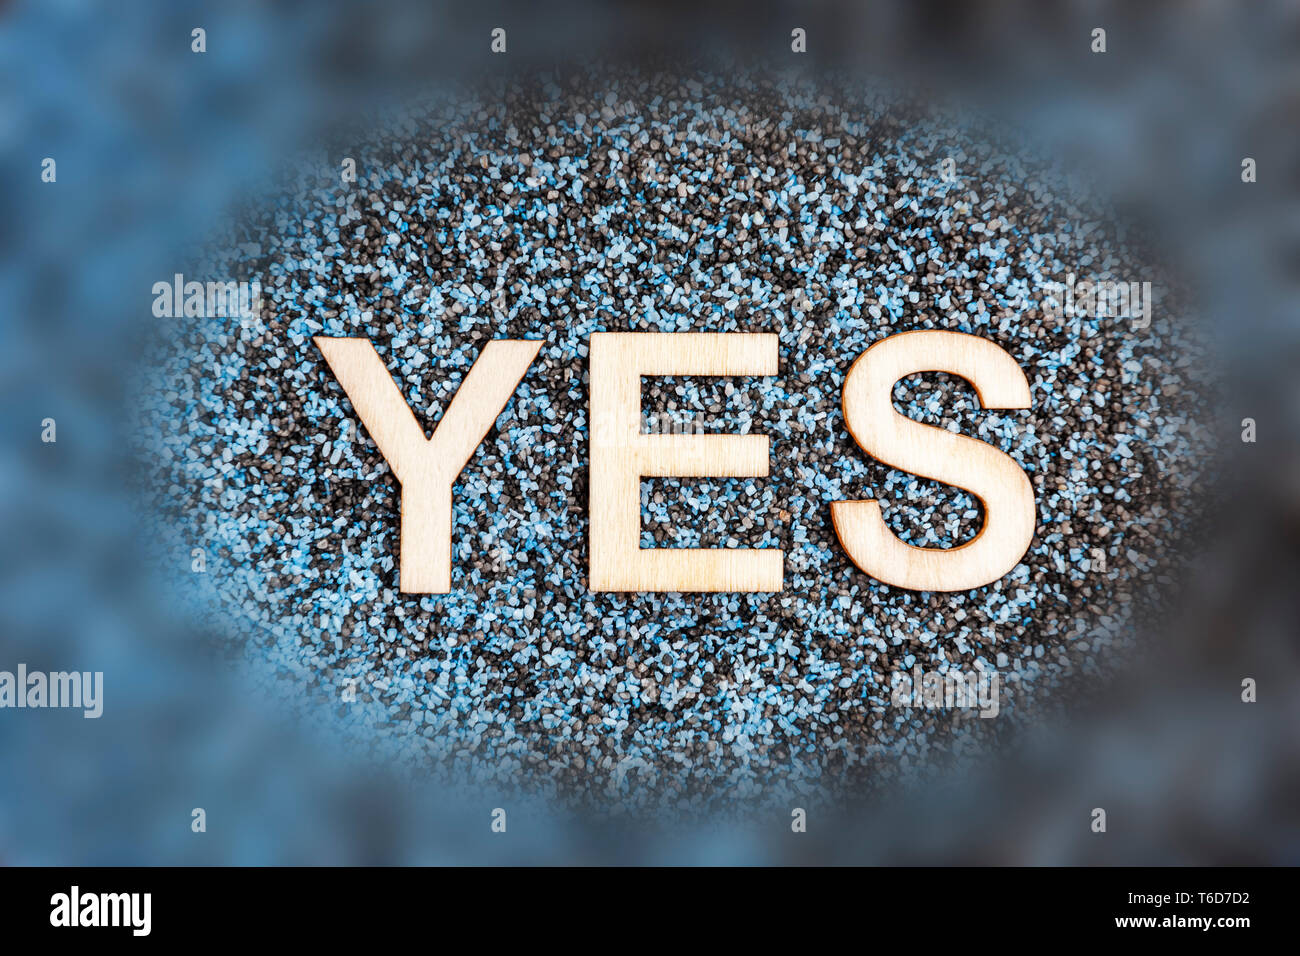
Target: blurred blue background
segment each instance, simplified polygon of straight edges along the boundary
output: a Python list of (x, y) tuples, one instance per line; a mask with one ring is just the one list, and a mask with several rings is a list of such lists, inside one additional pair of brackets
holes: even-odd
[[(1300, 211), (1296, 146), (1300, 12), (1292, 3), (1073, 4), (1052, 12), (1037, 3), (561, 6), (145, 2), (112, 4), (47, 0), (0, 5), (0, 669), (103, 670), (105, 716), (85, 721), (77, 711), (0, 712), (0, 862), (14, 864), (579, 862), (761, 863), (765, 862), (1294, 863), (1300, 858), (1300, 672), (1297, 659), (1296, 541), (1300, 526), (1296, 282)], [(1084, 709), (990, 757), (983, 773), (928, 780), (923, 792), (820, 809), (802, 838), (789, 833), (789, 815), (758, 807), (750, 820), (660, 824), (619, 815), (584, 820), (510, 795), (398, 784), (395, 769), (340, 750), (327, 731), (288, 722), (217, 660), (205, 639), (231, 623), (198, 617), (175, 593), (166, 573), (188, 570), (188, 553), (138, 534), (135, 462), (127, 438), (138, 359), (158, 329), (149, 288), (267, 184), (284, 159), (405, 98), (495, 71), (527, 72), (598, 56), (616, 64), (673, 53), (716, 63), (732, 57), (784, 67), (791, 24), (810, 30), (809, 72), (871, 71), (908, 86), (956, 96), (1030, 130), (1041, 145), (1089, 170), (1116, 205), (1155, 227), (1170, 260), (1200, 280), (1207, 326), (1222, 356), (1222, 421), (1228, 478), (1186, 613), (1150, 639), (1152, 663)], [(489, 27), (504, 21), (520, 39), (506, 66), (484, 57)], [(1112, 839), (1096, 840), (1085, 825), (1090, 808), (1110, 807)], [(1258, 445), (1239, 445), (1236, 423), (1248, 414), (1261, 423)], [(1092, 27), (1107, 27), (1111, 49), (1102, 62), (1087, 51)], [(509, 840), (489, 833), (489, 812), (510, 806)], [(1237, 176), (1242, 156), (1258, 160), (1259, 182), (1245, 188)], [(1238, 703), (1240, 679), (1260, 679), (1259, 704)], [(190, 53), (190, 30), (207, 30), (207, 53)], [(207, 810), (208, 833), (190, 832), (193, 807)], [(58, 442), (40, 442), (42, 419), (57, 419)], [(43, 158), (57, 160), (57, 183), (41, 182)]]

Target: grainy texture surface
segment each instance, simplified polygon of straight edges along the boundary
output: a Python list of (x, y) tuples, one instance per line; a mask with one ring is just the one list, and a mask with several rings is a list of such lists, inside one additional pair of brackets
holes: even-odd
[[(1105, 670), (1115, 629), (1184, 517), (1196, 459), (1187, 441), (1192, 358), (1171, 343), (1180, 322), (1169, 288), (1148, 330), (1112, 316), (1044, 313), (1046, 286), (1073, 273), (1094, 278), (1149, 279), (1155, 266), (1020, 157), (984, 147), (946, 122), (854, 93), (806, 94), (742, 79), (579, 82), (485, 99), (456, 118), (404, 116), (353, 149), (361, 182), (340, 184), (331, 165), (231, 240), (225, 270), (261, 280), (267, 299), (255, 318), (192, 321), (153, 409), (174, 521), (210, 554), (207, 599), (227, 611), (247, 658), (295, 695), (316, 684), (334, 703), (316, 707), (347, 734), (441, 766), (480, 785), (528, 788), (591, 804), (719, 805), (787, 791), (874, 786), (1033, 714), (1068, 677)], [(608, 594), (588, 589), (588, 336), (624, 330), (773, 332), (779, 339), (779, 374), (757, 379), (644, 379), (643, 413), (648, 431), (770, 435), (772, 468), (766, 478), (653, 479), (641, 483), (643, 545), (785, 549), (785, 590), (772, 594)], [(912, 418), (989, 441), (1021, 464), (1035, 488), (1038, 530), (1028, 554), (1004, 579), (967, 593), (914, 593), (874, 582), (850, 563), (831, 528), (830, 501), (880, 497), (890, 530), (918, 547), (952, 546), (971, 538), (983, 520), (973, 496), (872, 462), (848, 438), (839, 401), (853, 358), (887, 334), (944, 328), (982, 336), (1010, 352), (1029, 379), (1029, 411), (981, 410), (967, 386), (945, 375), (911, 377), (894, 388), (896, 406)], [(314, 345), (312, 336), (368, 336), (429, 432), (487, 340), (542, 339), (539, 355), (454, 486), (452, 593), (422, 597), (397, 591), (398, 484)], [(890, 706), (891, 673), (914, 668), (996, 671), (1002, 679), (1002, 716), (982, 722), (944, 711)], [(351, 682), (359, 703), (338, 702)]]

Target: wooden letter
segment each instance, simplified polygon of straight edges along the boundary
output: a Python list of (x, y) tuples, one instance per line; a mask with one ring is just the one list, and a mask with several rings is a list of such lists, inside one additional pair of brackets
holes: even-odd
[(898, 587), (922, 591), (958, 591), (977, 588), (999, 579), (1017, 564), (1032, 542), (1036, 518), (1033, 488), (1025, 473), (1012, 458), (987, 443), (908, 419), (894, 410), (892, 388), (903, 377), (923, 371), (941, 371), (959, 375), (974, 386), (984, 409), (1029, 408), (1031, 399), (1028, 382), (1013, 357), (992, 342), (970, 335), (946, 331), (918, 331), (892, 336), (869, 347), (853, 364), (843, 386), (843, 408), (847, 426), (856, 443), (872, 456), (902, 470), (970, 491), (985, 505), (985, 525), (973, 540), (953, 549), (919, 548), (904, 543), (887, 529), (877, 500), (832, 502), (832, 522), (839, 540), (855, 564), (872, 577)]
[(698, 375), (775, 375), (778, 369), (778, 337), (763, 333), (595, 333), (590, 338), (590, 423), (591, 431), (589, 505), (591, 531), (589, 557), (590, 587), (595, 591), (780, 591), (783, 583), (783, 551), (775, 549), (640, 549), (640, 482), (643, 477), (764, 477), (769, 472), (769, 439), (762, 435), (653, 435), (641, 433), (641, 376)]
[(400, 590), (404, 593), (445, 593), (450, 591), (452, 484), (505, 405), (540, 348), (541, 341), (499, 340), (489, 342), (469, 371), (430, 439), (426, 439), (422, 428), (368, 338), (314, 338), (357, 413), (401, 485)]

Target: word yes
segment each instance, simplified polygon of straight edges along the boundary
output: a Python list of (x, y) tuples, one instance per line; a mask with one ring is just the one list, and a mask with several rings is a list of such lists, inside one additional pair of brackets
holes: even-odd
[[(762, 435), (656, 435), (641, 433), (640, 377), (697, 375), (766, 376), (778, 373), (778, 337), (769, 333), (595, 333), (590, 339), (589, 585), (595, 591), (769, 592), (782, 590), (784, 551), (775, 548), (665, 549), (640, 548), (640, 481), (648, 477), (765, 477), (769, 469), (769, 438)], [(947, 371), (971, 382), (986, 410), (1030, 407), (1027, 378), (1009, 353), (985, 339), (949, 331), (917, 331), (890, 336), (866, 349), (851, 367), (843, 387), (844, 418), (856, 443), (876, 459), (906, 471), (969, 491), (982, 501), (987, 518), (976, 538), (956, 548), (919, 548), (906, 544), (887, 529), (878, 500), (838, 501), (830, 506), (835, 533), (853, 562), (867, 574), (896, 587), (925, 591), (956, 591), (981, 587), (1009, 573), (1028, 549), (1034, 533), (1035, 503), (1030, 480), (1012, 458), (984, 442), (910, 420), (893, 409), (892, 390), (898, 380), (923, 371)], [(447, 593), (451, 586), (452, 485), (502, 410), (540, 349), (539, 340), (498, 340), (487, 343), (429, 439), (368, 339), (316, 337), (315, 342), (401, 485), (400, 588), (405, 593)]]

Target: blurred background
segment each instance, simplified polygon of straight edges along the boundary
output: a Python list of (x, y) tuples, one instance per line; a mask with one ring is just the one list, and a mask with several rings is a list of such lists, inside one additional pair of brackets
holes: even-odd
[[(102, 4), (49, 0), (0, 4), (0, 669), (104, 671), (105, 717), (86, 721), (78, 711), (0, 712), (0, 862), (13, 864), (322, 863), (1295, 863), (1300, 857), (1300, 674), (1296, 588), (1300, 495), (1297, 257), (1300, 252), (1300, 167), (1293, 130), (1300, 104), (1300, 9), (1288, 2), (1099, 3), (497, 4), (266, 2)], [(469, 784), (402, 785), (396, 768), (335, 748), (327, 727), (303, 727), (239, 683), (209, 648), (226, 622), (198, 617), (151, 568), (175, 543), (140, 540), (127, 435), (139, 357), (156, 329), (150, 286), (271, 181), (285, 158), (408, 98), (504, 72), (521, 75), (588, 61), (720, 70), (730, 61), (787, 70), (793, 26), (808, 29), (809, 52), (796, 68), (839, 78), (859, 73), (960, 102), (1027, 131), (1046, 152), (1070, 159), (1124, 213), (1152, 228), (1164, 256), (1197, 281), (1205, 334), (1214, 343), (1219, 417), (1203, 424), (1222, 439), (1221, 477), (1183, 596), (1147, 638), (1144, 661), (1033, 732), (1005, 741), (974, 771), (936, 772), (907, 793), (816, 809), (807, 834), (791, 835), (788, 813), (668, 824), (619, 815), (582, 819), (514, 795), (477, 793)], [(507, 58), (485, 56), (490, 28), (503, 23), (520, 39)], [(489, 811), (509, 799), (510, 842), (489, 833)], [(1108, 809), (1107, 838), (1089, 832), (1090, 811)], [(1258, 443), (1240, 442), (1242, 418), (1257, 420)], [(1104, 58), (1089, 51), (1095, 27), (1108, 31)], [(207, 810), (208, 833), (191, 833), (192, 808)], [(1241, 183), (1242, 158), (1257, 160), (1258, 182)], [(1241, 703), (1242, 679), (1258, 681), (1258, 702)], [(193, 28), (206, 29), (207, 53), (191, 54)], [(41, 182), (44, 158), (57, 160), (57, 185)], [(40, 442), (44, 418), (57, 420), (58, 442)]]

